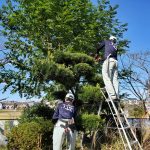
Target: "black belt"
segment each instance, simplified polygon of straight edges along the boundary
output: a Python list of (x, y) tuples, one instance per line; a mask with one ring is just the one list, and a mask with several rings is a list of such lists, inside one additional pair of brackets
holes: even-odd
[(110, 55), (109, 58), (115, 58), (113, 59), (117, 60), (117, 58), (113, 56)]

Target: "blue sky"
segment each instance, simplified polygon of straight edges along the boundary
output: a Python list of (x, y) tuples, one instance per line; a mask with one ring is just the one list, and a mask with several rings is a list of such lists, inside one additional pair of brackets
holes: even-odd
[[(131, 41), (129, 50), (132, 52), (144, 50), (149, 50), (150, 48), (150, 26), (150, 10), (149, 8), (150, 4), (150, 0), (111, 0), (110, 1), (112, 5), (119, 4), (118, 12), (117, 17), (120, 21), (124, 23), (128, 23), (128, 30), (124, 35), (124, 37)], [(93, 1), (96, 5), (96, 1), (98, 0), (93, 0)]]
[[(150, 50), (150, 10), (149, 8), (150, 4), (150, 0), (110, 0), (110, 1), (112, 5), (119, 4), (118, 12), (117, 17), (122, 23), (128, 23), (128, 31), (124, 34), (124, 38), (129, 39), (127, 40), (131, 41), (129, 51), (132, 52), (137, 52), (141, 51)], [(0, 92), (0, 99), (8, 97), (8, 100), (21, 100), (19, 96), (17, 94), (13, 95), (11, 95), (10, 96), (9, 91), (4, 94), (1, 94)], [(2, 46), (3, 40), (1, 36), (0, 37), (0, 48), (2, 48)], [(1, 5), (7, 0), (0, 0), (0, 8), (1, 6)], [(92, 0), (92, 1), (95, 5), (97, 2), (97, 0)], [(3, 86), (0, 86), (0, 90), (1, 88)]]

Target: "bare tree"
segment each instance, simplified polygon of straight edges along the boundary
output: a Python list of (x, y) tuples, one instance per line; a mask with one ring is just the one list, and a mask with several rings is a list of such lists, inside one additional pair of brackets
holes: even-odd
[(150, 86), (150, 52), (148, 51), (141, 51), (143, 52), (135, 53), (131, 53), (120, 57), (121, 71), (120, 70), (121, 87), (124, 92), (125, 90), (129, 93), (132, 93), (135, 97), (143, 102), (143, 105), (146, 113), (146, 111), (145, 102), (149, 95), (148, 93)]

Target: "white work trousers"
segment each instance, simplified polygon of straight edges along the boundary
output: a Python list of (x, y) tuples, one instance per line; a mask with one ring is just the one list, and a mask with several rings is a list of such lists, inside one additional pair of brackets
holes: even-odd
[(64, 141), (65, 136), (67, 136), (67, 140), (68, 150), (75, 150), (75, 145), (76, 135), (76, 131), (72, 132), (69, 128), (69, 130), (66, 134), (65, 131), (65, 129), (59, 125), (65, 125), (65, 123), (61, 121), (58, 120), (54, 128), (53, 135), (53, 150), (62, 150), (62, 146)]
[(110, 95), (112, 99), (116, 99), (119, 98), (119, 94), (118, 79), (118, 61), (116, 59), (112, 58), (107, 58), (104, 62), (102, 68), (102, 74), (104, 83), (107, 91)]

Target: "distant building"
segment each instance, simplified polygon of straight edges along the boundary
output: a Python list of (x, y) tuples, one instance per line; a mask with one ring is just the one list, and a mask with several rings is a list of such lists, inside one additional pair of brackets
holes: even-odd
[(24, 109), (32, 106), (38, 103), (33, 101), (31, 102), (23, 102), (9, 101), (2, 101), (4, 102), (0, 102), (0, 109), (7, 109), (11, 110), (20, 109)]
[(19, 102), (17, 103), (16, 104), (16, 109), (24, 109), (29, 107), (28, 103), (26, 102)]
[(121, 101), (123, 104), (134, 105), (140, 105), (142, 102), (141, 101), (136, 99), (137, 98), (128, 98), (130, 99), (125, 99)]
[(16, 103), (13, 101), (7, 101), (5, 102), (1, 102), (3, 109), (15, 109), (16, 107)]
[[(128, 99), (125, 99), (120, 102), (124, 105), (124, 110), (127, 117), (131, 117), (129, 115), (129, 111), (131, 111), (134, 107), (135, 106), (142, 106), (143, 104), (144, 103), (140, 100), (135, 99), (137, 98), (132, 98)], [(146, 118), (150, 117), (150, 100), (146, 100), (148, 101), (145, 101), (145, 105), (147, 110), (147, 115), (145, 115)]]

